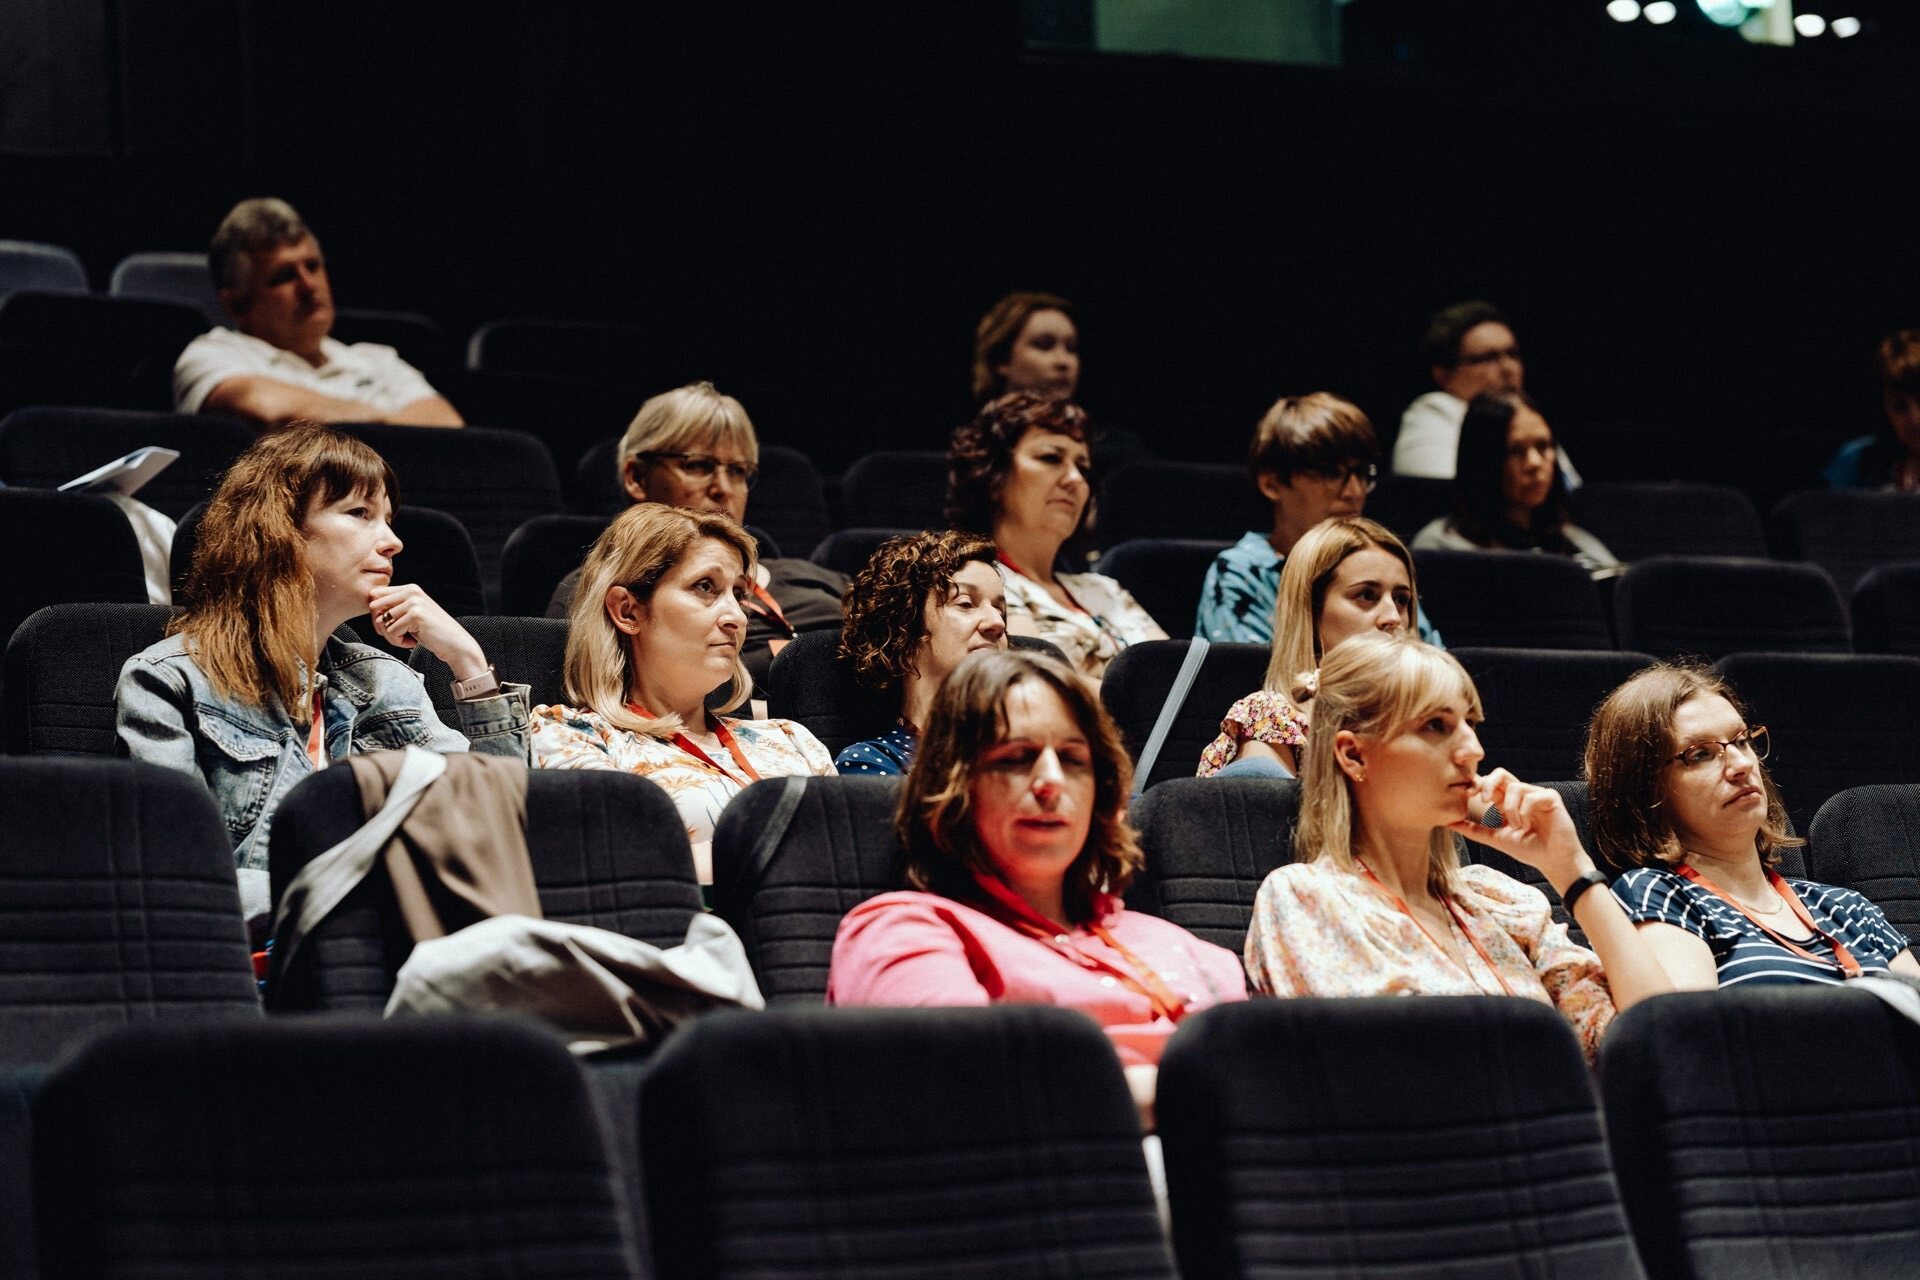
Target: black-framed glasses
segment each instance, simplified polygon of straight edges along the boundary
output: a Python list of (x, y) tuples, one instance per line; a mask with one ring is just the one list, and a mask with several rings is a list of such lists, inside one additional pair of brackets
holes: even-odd
[(1686, 769), (1698, 768), (1721, 760), (1727, 748), (1738, 748), (1750, 754), (1756, 763), (1766, 759), (1770, 746), (1768, 729), (1764, 726), (1752, 726), (1733, 739), (1725, 741), (1709, 740), (1692, 744), (1670, 758)]
[(1371, 462), (1319, 467), (1302, 468), (1301, 474), (1309, 475), (1332, 487), (1344, 488), (1349, 481), (1357, 478), (1361, 483), (1364, 491), (1370, 493), (1376, 489), (1378, 482), (1378, 466)]
[(648, 451), (637, 455), (644, 459), (669, 462), (685, 475), (698, 480), (710, 480), (722, 469), (730, 480), (749, 489), (753, 488), (759, 477), (759, 468), (753, 464), (724, 462), (711, 455), (680, 452)]

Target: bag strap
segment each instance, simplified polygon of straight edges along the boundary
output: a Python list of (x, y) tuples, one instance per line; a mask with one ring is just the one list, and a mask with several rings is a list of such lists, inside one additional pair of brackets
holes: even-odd
[(749, 853), (741, 880), (743, 894), (757, 888), (788, 830), (805, 792), (808, 775), (790, 775), (782, 779), (781, 791)]
[(1191, 641), (1135, 768), (1131, 795), (1138, 797), (1144, 789), (1147, 779), (1182, 708), (1210, 647), (1207, 638), (1196, 635)]

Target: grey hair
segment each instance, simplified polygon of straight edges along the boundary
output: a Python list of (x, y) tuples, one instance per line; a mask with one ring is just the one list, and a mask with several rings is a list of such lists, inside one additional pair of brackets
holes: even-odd
[(217, 228), (209, 247), (209, 268), (216, 290), (245, 290), (249, 254), (310, 238), (312, 234), (297, 211), (285, 200), (272, 197), (245, 199), (231, 209)]

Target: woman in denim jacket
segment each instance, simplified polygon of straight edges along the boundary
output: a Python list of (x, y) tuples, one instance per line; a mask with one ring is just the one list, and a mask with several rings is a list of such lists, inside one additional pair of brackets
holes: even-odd
[[(118, 735), (133, 758), (190, 772), (206, 781), (226, 821), (248, 916), (267, 910), (268, 833), (273, 811), (298, 780), (348, 754), (417, 745), (441, 752), (476, 750), (524, 759), (527, 755), (528, 689), (501, 685), (478, 642), (417, 585), (391, 583), (392, 561), (403, 545), (390, 528), (396, 478), (382, 458), (357, 438), (305, 424), (266, 434), (231, 466), (207, 508), (184, 589), (188, 610), (171, 621), (168, 637), (125, 663), (116, 690)], [(461, 732), (442, 724), (417, 674), (385, 652), (332, 635), (345, 621), (371, 611), (376, 632), (399, 647), (424, 646), (453, 670)]]

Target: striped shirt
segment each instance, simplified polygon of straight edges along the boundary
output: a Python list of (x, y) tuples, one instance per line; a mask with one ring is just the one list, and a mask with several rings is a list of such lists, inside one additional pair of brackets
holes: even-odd
[[(1747, 982), (1769, 984), (1810, 983), (1839, 984), (1844, 979), (1832, 959), (1833, 949), (1823, 938), (1801, 941), (1806, 929), (1795, 917), (1781, 914), (1776, 930), (1826, 962), (1818, 963), (1795, 955), (1771, 939), (1752, 920), (1707, 889), (1667, 869), (1642, 867), (1621, 875), (1611, 888), (1634, 923), (1661, 921), (1701, 937), (1713, 955), (1721, 988)], [(1883, 973), (1909, 943), (1870, 900), (1855, 891), (1804, 880), (1786, 879), (1818, 926), (1843, 944), (1859, 962), (1864, 973)]]

